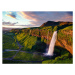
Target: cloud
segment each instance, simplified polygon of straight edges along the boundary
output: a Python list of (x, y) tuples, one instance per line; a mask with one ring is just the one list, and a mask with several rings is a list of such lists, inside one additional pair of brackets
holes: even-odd
[(18, 23), (18, 22), (13, 23), (9, 22), (2, 22), (2, 25), (7, 25), (12, 26)]
[(38, 16), (32, 12), (27, 12), (21, 11), (19, 14), (20, 16), (26, 19), (33, 21), (37, 21), (38, 19), (37, 20)]
[[(4, 22), (6, 21), (2, 22), (2, 25), (3, 29), (12, 28), (24, 28), (35, 27), (35, 25), (14, 25), (18, 23), (18, 22), (13, 23), (9, 22)], [(37, 27), (37, 26), (36, 25), (36, 27)]]
[(6, 14), (6, 16), (16, 19), (16, 15), (15, 14), (11, 12), (12, 13)]
[(72, 16), (73, 18), (72, 13), (73, 12), (27, 12), (21, 11), (23, 12), (20, 12), (21, 17), (25, 18), (26, 19), (30, 20), (30, 24), (32, 25), (36, 25), (40, 26), (41, 25), (45, 22), (50, 21), (72, 21)]
[[(31, 25), (15, 25), (15, 26), (2, 25), (3, 28), (31, 28), (31, 27), (35, 27), (34, 25), (31, 26)], [(37, 27), (37, 26), (36, 27)]]
[(56, 20), (57, 21), (66, 21), (64, 22), (68, 21), (66, 22), (72, 22), (73, 20), (73, 16), (67, 15), (66, 15), (62, 17), (61, 18)]
[(47, 12), (26, 12), (22, 11), (18, 13), (20, 16), (26, 19), (30, 20), (30, 24), (33, 25), (41, 25), (42, 23), (47, 21), (48, 20), (49, 20)]
[(9, 22), (2, 22), (3, 25), (8, 25), (12, 23)]
[[(55, 11), (51, 12), (50, 11), (46, 12), (45, 11), (43, 12), (44, 11), (41, 12), (36, 11), (38, 12), (35, 11), (31, 12), (32, 11), (27, 12), (29, 11), (24, 12), (26, 11), (22, 11), (18, 12), (8, 12), (7, 15), (8, 16), (12, 18), (15, 18), (15, 21), (13, 22), (18, 21), (18, 25), (17, 23), (9, 23), (13, 21), (11, 21), (6, 23), (7, 22), (3, 22), (3, 25), (10, 25), (8, 26), (13, 27), (13, 24), (16, 28), (16, 26), (19, 27), (32, 27), (33, 26), (34, 27), (39, 26), (48, 21), (71, 21), (72, 23), (73, 13), (71, 12), (59, 12), (61, 11), (57, 12), (59, 11), (53, 12)], [(17, 16), (17, 20), (16, 18)], [(4, 18), (4, 20), (5, 20), (5, 19)], [(28, 23), (27, 24), (27, 22), (28, 22)]]
[(71, 12), (65, 12), (62, 16), (57, 19), (56, 21), (64, 21), (67, 22), (65, 21), (72, 22), (73, 20), (73, 13)]

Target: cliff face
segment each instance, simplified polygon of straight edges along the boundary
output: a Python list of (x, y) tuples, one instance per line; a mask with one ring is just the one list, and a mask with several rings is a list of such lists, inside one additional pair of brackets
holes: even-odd
[[(40, 26), (42, 27), (34, 28), (26, 29), (28, 28), (24, 29), (20, 29), (22, 30), (16, 29), (18, 30), (13, 30), (13, 32), (15, 32), (17, 34), (24, 33), (25, 35), (29, 35), (33, 36), (40, 37), (43, 42), (49, 45), (53, 34), (53, 32), (57, 30), (58, 31), (57, 36), (57, 40), (55, 46), (58, 46), (62, 48), (63, 46), (63, 48), (68, 50), (72, 55), (73, 53), (73, 46), (72, 48), (73, 44), (73, 41), (72, 43), (73, 39), (73, 26), (72, 22), (57, 22), (49, 21), (47, 22), (42, 25)], [(49, 35), (48, 33), (49, 31)]]
[[(72, 54), (73, 54), (73, 46), (72, 48), (73, 44), (72, 42), (73, 40), (73, 30), (69, 29), (68, 28), (71, 28), (73, 27), (71, 26), (69, 27), (66, 29), (62, 30), (64, 29), (59, 30), (57, 36), (57, 40), (55, 46), (58, 46), (63, 48), (67, 50)], [(48, 29), (47, 28), (43, 29), (43, 28), (39, 30), (37, 29), (32, 30), (32, 31), (31, 35), (33, 36), (42, 37), (40, 38), (44, 40), (42, 41), (49, 45), (53, 34), (52, 30), (51, 32), (50, 30), (48, 35)], [(39, 34), (40, 31), (40, 36)], [(48, 42), (47, 40), (48, 38)], [(47, 38), (47, 36), (48, 36), (48, 37)]]
[(61, 39), (62, 40), (57, 40), (56, 42), (56, 46), (58, 46), (62, 47), (66, 49), (73, 55), (73, 43), (72, 45), (68, 45), (66, 41)]
[[(43, 23), (40, 27), (53, 26), (55, 27), (56, 25), (56, 29), (58, 32), (58, 38), (56, 42), (56, 46), (58, 46), (62, 47), (66, 49), (72, 54), (73, 54), (73, 42), (72, 44), (73, 36), (73, 29), (72, 31), (73, 28), (72, 27), (73, 23), (71, 22), (59, 22), (50, 21)], [(51, 40), (51, 37), (49, 37), (50, 39), (48, 40)], [(54, 29), (53, 27), (52, 30)]]
[[(56, 45), (60, 46), (66, 49), (72, 54), (73, 54), (73, 30), (62, 30), (62, 31), (65, 36), (62, 38), (58, 38), (57, 43), (56, 41)], [(59, 45), (58, 43), (59, 41)], [(62, 36), (63, 36), (63, 35), (62, 34)]]

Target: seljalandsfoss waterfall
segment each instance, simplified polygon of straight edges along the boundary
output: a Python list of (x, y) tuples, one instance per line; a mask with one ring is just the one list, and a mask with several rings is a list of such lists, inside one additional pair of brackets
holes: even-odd
[(57, 31), (54, 31), (52, 38), (50, 43), (49, 48), (47, 53), (44, 54), (47, 56), (53, 56), (54, 48), (57, 37)]

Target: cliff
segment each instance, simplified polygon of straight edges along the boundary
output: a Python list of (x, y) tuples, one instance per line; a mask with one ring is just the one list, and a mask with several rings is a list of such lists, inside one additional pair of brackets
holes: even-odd
[[(73, 54), (73, 46), (72, 48), (73, 44), (73, 26), (72, 22), (59, 22), (49, 21), (45, 23), (43, 23), (40, 27), (34, 28), (30, 28), (30, 29), (28, 28), (24, 29), (20, 29), (19, 31), (19, 29), (11, 31), (16, 33), (14, 34), (19, 34), (24, 33), (24, 35), (29, 35), (39, 37), (41, 38), (41, 41), (49, 45), (53, 34), (53, 32), (57, 30), (58, 32), (57, 40), (55, 46), (57, 46), (63, 48), (67, 50), (72, 54)], [(49, 35), (48, 33), (49, 31)], [(48, 39), (47, 37), (48, 35)]]

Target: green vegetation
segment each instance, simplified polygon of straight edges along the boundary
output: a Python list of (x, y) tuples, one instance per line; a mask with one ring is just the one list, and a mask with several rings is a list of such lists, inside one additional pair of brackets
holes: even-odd
[[(3, 63), (37, 63), (50, 64), (54, 64), (52, 63), (57, 64), (72, 64), (73, 61), (72, 56), (67, 50), (60, 48), (62, 47), (58, 48), (60, 47), (55, 47), (55, 51), (53, 52), (58, 53), (60, 53), (58, 55), (53, 57), (54, 58), (49, 59), (51, 58), (48, 58), (41, 56), (42, 55), (38, 52), (29, 53), (28, 51), (28, 53), (24, 52), (18, 52), (16, 56), (14, 58), (14, 60), (9, 61), (11, 60), (3, 60)], [(4, 52), (3, 56), (4, 58), (11, 57), (14, 55), (15, 55), (16, 51), (15, 53), (14, 51), (12, 52)], [(59, 49), (60, 49), (60, 50), (59, 51)], [(17, 60), (19, 61), (16, 61)]]
[(72, 30), (73, 28), (73, 26), (69, 26), (67, 27), (66, 27), (63, 29), (61, 30)]
[(32, 57), (32, 54), (21, 52), (19, 52), (14, 58), (14, 59), (23, 60), (30, 61)]
[(52, 32), (57, 31), (58, 26), (54, 26), (53, 30), (54, 31)]
[(37, 39), (37, 37), (26, 35), (24, 33), (20, 33), (22, 34), (16, 36), (17, 40), (21, 43), (22, 46), (25, 46), (21, 49), (23, 50), (30, 51), (32, 49), (32, 45), (33, 47), (36, 43)]
[(32, 61), (41, 61), (43, 58), (41, 56), (34, 53), (35, 54), (26, 53), (24, 52), (20, 52), (13, 58), (19, 60)]
[[(5, 63), (10, 64), (32, 64), (32, 62), (26, 62), (24, 61), (25, 62), (21, 61), (10, 60), (3, 60), (3, 64), (7, 64)], [(33, 63), (34, 63), (34, 62), (33, 61)]]
[(3, 50), (6, 49), (19, 49), (19, 48), (14, 38), (12, 37), (15, 35), (11, 34), (13, 35), (3, 34)]
[[(67, 31), (59, 30), (58, 33), (58, 40), (62, 40), (61, 39), (66, 41), (68, 45), (72, 45), (72, 42), (73, 38), (70, 34), (66, 34), (69, 32)], [(63, 32), (64, 32), (64, 33), (63, 34)]]
[[(65, 49), (65, 47), (63, 48), (59, 46), (61, 45), (55, 46), (54, 53), (58, 56), (52, 56), (54, 57), (50, 59), (50, 58), (45, 57), (41, 56), (41, 53), (45, 52), (45, 51), (47, 44), (49, 45), (51, 38), (53, 34), (53, 32), (57, 30), (58, 31), (58, 35), (57, 39), (61, 44), (61, 40), (62, 41), (64, 40), (66, 43), (66, 45), (71, 46), (72, 46), (73, 37), (72, 36), (72, 30), (73, 26), (71, 24), (67, 25), (59, 24), (61, 25), (42, 27), (30, 28), (18, 29), (14, 29), (10, 31), (10, 34), (9, 32), (5, 34), (3, 34), (3, 50), (6, 49), (19, 49), (19, 48), (16, 42), (19, 41), (19, 42), (23, 47), (22, 46), (21, 51), (27, 51), (25, 52), (18, 52), (16, 56), (15, 55), (14, 60), (3, 60), (3, 63), (34, 63), (35, 60), (35, 63), (41, 63), (46, 64), (44, 63), (48, 64), (46, 63), (52, 64), (50, 63), (54, 64), (52, 63), (56, 64), (61, 63), (59, 64), (67, 63), (71, 63), (72, 65), (73, 59), (72, 54)], [(7, 52), (4, 52), (3, 54), (3, 58), (9, 58), (13, 56), (13, 54), (14, 56), (16, 52), (14, 51), (9, 52), (11, 51)], [(16, 60), (20, 60), (21, 61), (16, 61)], [(48, 39), (47, 37), (48, 35)]]
[(51, 64), (49, 63), (55, 64), (59, 64), (57, 63), (61, 64), (65, 64), (63, 63), (67, 64), (66, 63), (70, 64), (71, 63), (72, 65), (73, 60), (70, 56), (69, 58), (69, 53), (66, 53), (66, 54), (59, 56), (54, 59), (42, 61), (44, 62), (41, 63), (46, 64)]
[(55, 47), (54, 51), (55, 49), (54, 53), (57, 54), (57, 57), (54, 57), (54, 59), (48, 59), (41, 62), (44, 64), (54, 64), (52, 63), (57, 64), (64, 64), (69, 63), (67, 64), (72, 64), (73, 62), (72, 54), (64, 48), (57, 46), (55, 46)]
[(16, 51), (9, 51), (7, 52), (3, 52), (3, 58), (8, 58), (14, 56), (16, 53)]
[(45, 50), (46, 46), (46, 45), (42, 40), (41, 42), (41, 38), (33, 36), (27, 35), (26, 35), (23, 33), (16, 35), (16, 38), (20, 43), (23, 47), (21, 50), (30, 51), (40, 51), (40, 52), (44, 50)]

